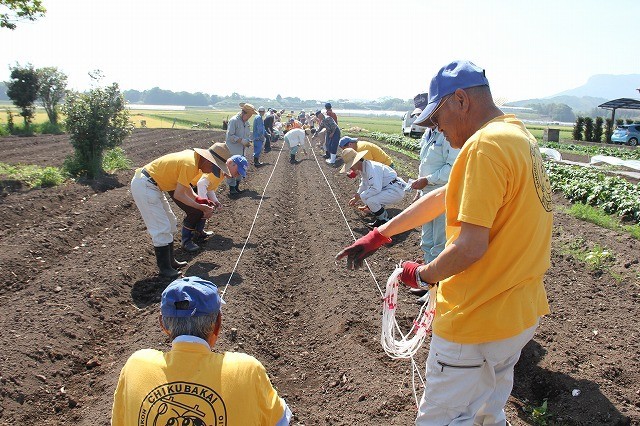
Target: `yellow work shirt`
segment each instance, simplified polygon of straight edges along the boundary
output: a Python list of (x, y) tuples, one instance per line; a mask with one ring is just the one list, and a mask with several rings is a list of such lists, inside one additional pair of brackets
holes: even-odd
[(276, 390), (272, 386), (264, 368), (258, 360), (246, 354), (233, 352), (216, 353), (200, 343), (174, 342), (172, 350), (166, 353), (151, 349), (137, 351), (128, 360), (120, 373), (112, 410), (112, 426), (126, 426), (188, 424), (224, 425), (233, 426), (258, 425), (273, 426), (283, 417), (284, 408)]
[(358, 141), (356, 151), (359, 152), (366, 150), (369, 151), (365, 155), (363, 159), (370, 160), (384, 164), (389, 166), (393, 163), (392, 158), (385, 153), (379, 146), (373, 143), (369, 142), (362, 141)]
[(446, 194), (447, 246), (459, 236), (462, 222), (490, 228), (488, 249), (480, 259), (464, 271), (441, 282), (438, 291), (436, 314), (433, 324), (433, 332), (443, 338), (457, 343), (472, 344), (499, 340), (511, 337), (534, 325), (539, 317), (550, 312), (542, 278), (550, 265), (552, 221), (551, 188), (536, 140), (520, 121), (513, 115), (503, 115), (490, 121), (469, 138), (461, 150), (452, 168)]
[(189, 149), (179, 152), (168, 154), (156, 159), (144, 166), (146, 170), (156, 182), (160, 190), (165, 191), (175, 191), (178, 183), (184, 186), (189, 187), (190, 182), (197, 181), (202, 174), (198, 167), (198, 163), (199, 155), (194, 151)]

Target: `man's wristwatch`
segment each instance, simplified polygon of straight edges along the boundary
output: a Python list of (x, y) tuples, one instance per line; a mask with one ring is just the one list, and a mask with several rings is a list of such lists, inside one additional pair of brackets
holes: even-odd
[(429, 283), (422, 280), (420, 276), (420, 272), (421, 268), (419, 267), (417, 268), (416, 269), (416, 282), (420, 288), (425, 289), (430, 289), (434, 286), (438, 285), (438, 282), (433, 283)]

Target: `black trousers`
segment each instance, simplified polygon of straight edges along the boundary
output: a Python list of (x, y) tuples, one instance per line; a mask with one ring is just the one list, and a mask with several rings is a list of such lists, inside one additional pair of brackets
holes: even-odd
[(183, 221), (184, 226), (190, 229), (195, 229), (196, 226), (200, 221), (203, 218), (204, 214), (201, 210), (195, 208), (187, 205), (178, 200), (174, 196), (174, 191), (169, 191), (168, 193), (177, 206), (185, 212), (186, 216)]

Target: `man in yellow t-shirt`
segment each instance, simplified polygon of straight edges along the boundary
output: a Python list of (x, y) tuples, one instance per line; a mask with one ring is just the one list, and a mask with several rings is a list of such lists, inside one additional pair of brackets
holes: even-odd
[(448, 184), (422, 197), (400, 214), (339, 253), (338, 258), (347, 257), (347, 265), (359, 267), (365, 258), (398, 234), (432, 220), (444, 212), (446, 216), (447, 246), (434, 260), (425, 265), (404, 262), (400, 280), (413, 288), (428, 288), (439, 283), (436, 312), (426, 370), (426, 385), (416, 420), (416, 425), (469, 424), (502, 425), (506, 423), (504, 408), (513, 385), (513, 370), (523, 347), (533, 336), (541, 316), (550, 313), (542, 278), (549, 267), (552, 223), (551, 189), (535, 138), (515, 116), (503, 114), (493, 101), (484, 70), (467, 61), (456, 61), (442, 68), (431, 81), (428, 104), (415, 123), (439, 129), (454, 148), (462, 148), (452, 168)]
[(340, 139), (339, 143), (339, 147), (343, 149), (349, 148), (353, 149), (357, 152), (367, 151), (367, 153), (364, 157), (365, 160), (369, 160), (384, 164), (393, 168), (394, 166), (392, 158), (388, 155), (377, 145), (373, 143), (364, 141), (359, 141), (359, 139), (346, 136)]
[(161, 275), (175, 279), (179, 274), (177, 268), (185, 266), (187, 262), (178, 262), (173, 255), (173, 235), (177, 229), (177, 220), (164, 193), (167, 192), (174, 201), (186, 214), (183, 224), (182, 237), (183, 248), (187, 251), (195, 251), (198, 247), (193, 248), (192, 233), (200, 219), (211, 217), (214, 208), (199, 198), (190, 187), (190, 183), (204, 173), (209, 173), (217, 169), (228, 175), (229, 171), (225, 163), (214, 156), (211, 150), (196, 148), (165, 155), (136, 170), (131, 183), (131, 192), (153, 242), (158, 267)]
[(256, 358), (243, 353), (231, 352), (217, 353), (212, 351), (221, 330), (221, 306), (224, 302), (219, 295), (216, 285), (197, 277), (185, 277), (172, 282), (162, 293), (160, 323), (161, 328), (172, 340), (172, 349), (166, 353), (153, 349), (138, 350), (130, 357), (122, 369), (114, 395), (111, 426), (200, 425), (215, 425), (242, 426), (247, 425), (284, 426), (289, 424), (292, 414), (286, 403), (272, 386), (263, 366)]

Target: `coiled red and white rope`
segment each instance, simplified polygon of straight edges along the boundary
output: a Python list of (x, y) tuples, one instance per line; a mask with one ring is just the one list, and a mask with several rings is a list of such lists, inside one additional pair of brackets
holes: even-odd
[(381, 344), (386, 354), (390, 357), (396, 359), (403, 359), (412, 358), (417, 352), (423, 343), (431, 328), (431, 324), (435, 315), (437, 286), (432, 286), (428, 293), (429, 295), (428, 301), (421, 308), (410, 330), (405, 335), (401, 332), (395, 317), (397, 304), (398, 289), (400, 285), (399, 277), (402, 271), (402, 267), (397, 267), (387, 280), (386, 289), (382, 303), (382, 321)]

